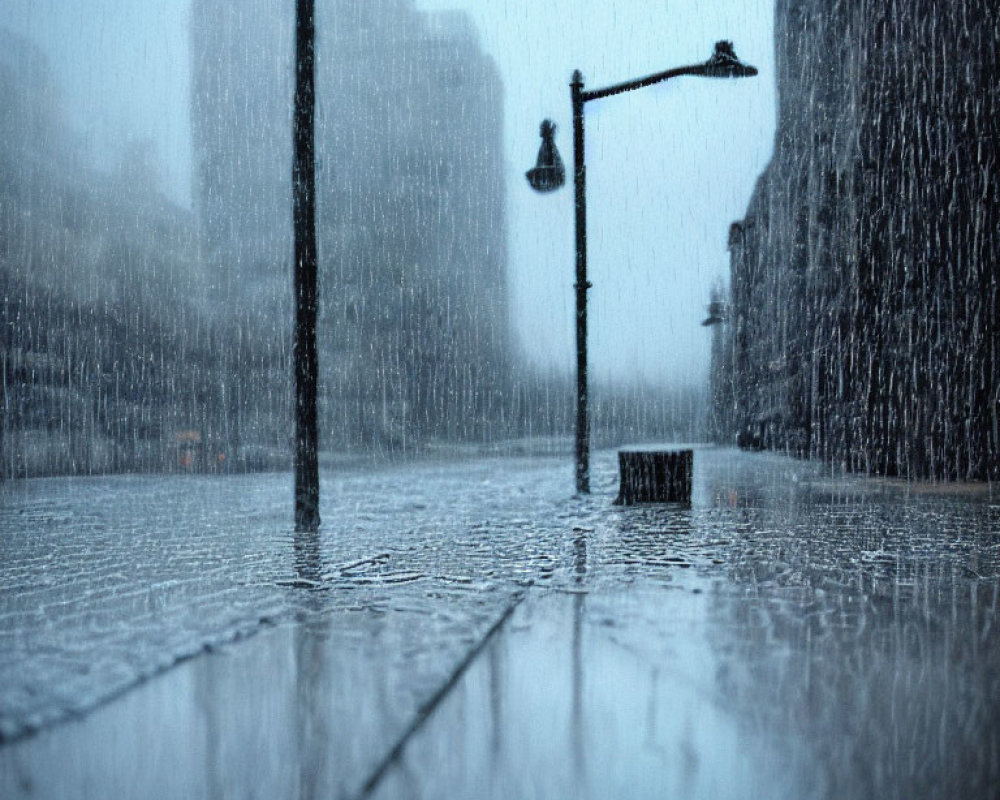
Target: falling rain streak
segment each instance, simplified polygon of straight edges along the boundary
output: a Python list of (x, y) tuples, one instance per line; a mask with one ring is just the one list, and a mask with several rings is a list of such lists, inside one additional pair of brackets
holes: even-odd
[(0, 797), (556, 797), (991, 798), (1000, 797), (1000, 503), (1000, 240), (998, 12), (991, 0), (629, 2), (424, 0), (0, 0)]
[[(294, 450), (292, 150), (294, 6), (281, 1), (158, 0), (143, 14), (121, 0), (108, 0), (90, 15), (17, 0), (0, 11), (4, 138), (2, 142), (4, 386), (0, 471), (6, 477), (139, 471), (229, 472), (289, 468)], [(574, 424), (572, 357), (556, 362), (558, 330), (572, 327), (572, 316), (546, 286), (571, 287), (569, 253), (549, 259), (549, 245), (560, 241), (560, 199), (541, 214), (524, 206), (523, 184), (509, 188), (529, 133), (513, 127), (532, 81), (549, 81), (565, 104), (565, 67), (538, 75), (500, 49), (497, 20), (480, 14), (422, 10), (403, 0), (379, 5), (323, 0), (317, 3), (316, 196), (319, 301), (317, 327), (319, 448), (322, 454), (410, 454), (473, 441), (505, 450), (522, 437), (561, 449)], [(655, 361), (678, 306), (658, 310), (656, 326), (618, 324), (632, 340), (608, 354), (606, 302), (632, 280), (623, 272), (621, 285), (606, 279), (595, 299), (595, 376), (590, 411), (595, 446), (631, 439), (696, 438), (705, 416), (704, 387), (690, 368), (670, 372), (670, 386), (645, 369), (628, 369), (610, 381), (608, 372), (641, 351)], [(707, 369), (707, 353), (673, 346), (670, 351)], [(533, 247), (512, 237), (531, 218)], [(700, 59), (715, 39), (708, 33), (690, 48)], [(119, 46), (88, 51), (84, 44), (102, 37)], [(611, 263), (596, 238), (595, 270)], [(696, 324), (677, 323), (699, 341), (709, 341)], [(695, 315), (704, 297), (676, 300)], [(638, 67), (618, 57), (613, 78)], [(554, 20), (548, 18), (534, 33), (548, 37)], [(722, 222), (709, 233), (722, 247)], [(652, 188), (650, 202), (671, 195)]]

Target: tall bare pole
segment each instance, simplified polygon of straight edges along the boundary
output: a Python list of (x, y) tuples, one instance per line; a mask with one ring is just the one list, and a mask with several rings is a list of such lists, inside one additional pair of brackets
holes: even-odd
[(317, 400), (318, 368), (316, 329), (318, 299), (316, 226), (314, 129), (315, 105), (315, 43), (314, 0), (296, 0), (296, 79), (293, 126), (293, 196), (295, 327), (293, 350), (295, 378), (295, 526), (296, 532), (314, 532), (320, 526), (319, 499)]

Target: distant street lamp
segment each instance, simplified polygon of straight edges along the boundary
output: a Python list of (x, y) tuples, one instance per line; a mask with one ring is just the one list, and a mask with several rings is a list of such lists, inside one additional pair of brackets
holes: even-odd
[(701, 325), (707, 327), (714, 326), (726, 322), (728, 318), (728, 307), (725, 301), (717, 299), (712, 299), (707, 307), (708, 317), (702, 321)]
[[(759, 70), (740, 61), (734, 52), (731, 41), (719, 41), (711, 58), (704, 63), (676, 68), (637, 79), (586, 92), (581, 71), (575, 70), (570, 86), (573, 118), (576, 255), (576, 284), (577, 405), (575, 446), (576, 490), (581, 493), (589, 493), (589, 420), (587, 406), (587, 291), (592, 285), (587, 280), (585, 171), (583, 110), (585, 103), (652, 85), (674, 77), (686, 75), (719, 78), (755, 76)], [(535, 167), (525, 174), (529, 183), (535, 191), (548, 192), (560, 187), (564, 182), (564, 170), (553, 140), (555, 125), (546, 119), (541, 126), (542, 144)]]

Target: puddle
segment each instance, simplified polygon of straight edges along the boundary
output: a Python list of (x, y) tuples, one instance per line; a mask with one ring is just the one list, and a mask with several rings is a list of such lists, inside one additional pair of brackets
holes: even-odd
[(705, 639), (708, 597), (693, 584), (604, 595), (553, 592), (524, 602), (382, 777), (370, 796), (376, 798), (666, 798), (801, 798), (810, 796), (792, 769), (793, 762), (777, 743), (751, 738), (741, 729), (740, 719), (727, 709), (717, 681), (723, 666), (717, 650)]
[(497, 608), (461, 598), (450, 603), (448, 617), (399, 608), (389, 615), (362, 609), (266, 629), (246, 641), (218, 648), (147, 681), (81, 716), (0, 748), (0, 796), (6, 800), (34, 798), (84, 799), (131, 798), (164, 799), (354, 797), (396, 741), (401, 740), (420, 712), (501, 615)]

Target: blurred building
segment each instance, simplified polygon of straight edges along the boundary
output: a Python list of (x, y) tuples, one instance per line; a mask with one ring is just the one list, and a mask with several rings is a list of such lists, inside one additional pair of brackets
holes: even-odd
[(119, 165), (109, 172), (95, 169), (68, 122), (45, 55), (30, 41), (0, 29), (0, 475), (7, 477), (178, 468), (175, 431), (196, 428), (208, 447), (221, 437), (217, 354), (222, 348), (219, 333), (205, 316), (192, 214), (170, 203), (150, 179), (157, 169), (144, 142), (131, 142), (124, 148)]
[[(504, 424), (503, 397), (509, 386), (505, 198), (502, 168), (502, 85), (496, 66), (483, 52), (466, 15), (418, 13), (412, 1), (317, 0), (317, 190), (320, 290), (321, 435), (326, 446), (404, 448), (434, 438), (485, 439)], [(291, 138), (295, 9), (292, 0), (194, 0), (191, 14), (193, 76), (192, 122), (195, 151), (195, 197), (205, 258), (214, 277), (212, 295), (221, 313), (241, 317), (242, 335), (268, 343), (287, 360), (291, 336)], [(290, 431), (287, 387), (291, 374), (252, 377), (235, 360), (231, 368), (234, 424), (244, 444), (273, 435), (264, 428)]]

